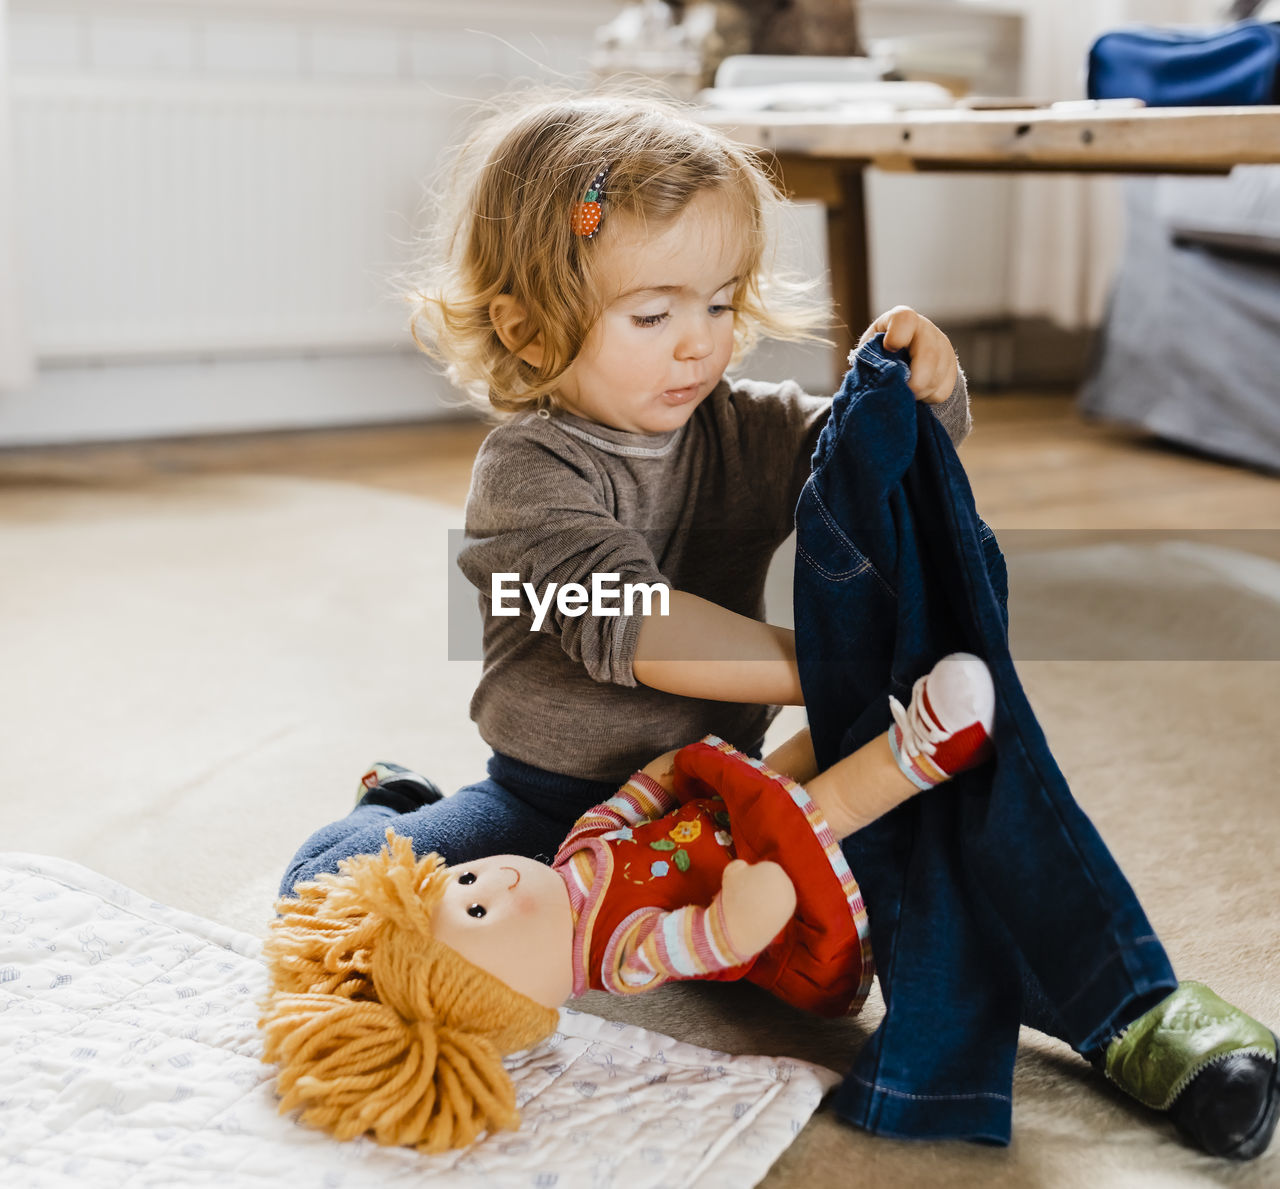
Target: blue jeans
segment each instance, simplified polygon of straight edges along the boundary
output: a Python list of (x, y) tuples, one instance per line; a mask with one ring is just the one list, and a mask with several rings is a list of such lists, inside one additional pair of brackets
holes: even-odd
[(616, 785), (552, 773), (495, 752), (487, 764), (489, 778), (468, 786), (436, 803), (405, 815), (380, 805), (359, 805), (347, 816), (316, 831), (301, 846), (287, 868), (279, 888), (282, 895), (291, 893), (295, 884), (323, 873), (336, 872), (340, 859), (381, 850), (388, 825), (412, 839), (416, 855), (438, 852), (453, 864), (497, 854), (520, 854), (550, 862), (577, 818), (618, 791)]
[(846, 1121), (884, 1135), (1009, 1142), (1013, 1064), (1020, 1020), (1061, 1037), (1086, 1056), (1096, 1054), (1122, 1027), (1177, 987), (1173, 971), (1129, 884), (1067, 787), (1019, 683), (1008, 648), (1005, 566), (994, 536), (978, 516), (966, 477), (943, 427), (909, 392), (905, 359), (877, 338), (860, 351), (836, 398), (814, 454), (813, 472), (798, 501), (795, 617), (800, 675), (819, 767), (824, 769), (888, 728), (888, 694), (908, 700), (912, 683), (946, 653), (969, 650), (987, 660), (997, 692), (994, 761), (918, 796), (845, 841), (844, 850), (866, 900), (886, 1014), (836, 1093), (835, 1109)]

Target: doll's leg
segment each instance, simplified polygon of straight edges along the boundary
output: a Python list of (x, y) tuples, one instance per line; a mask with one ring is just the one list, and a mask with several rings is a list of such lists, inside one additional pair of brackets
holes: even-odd
[(844, 838), (876, 820), (912, 796), (988, 759), (994, 711), (994, 692), (987, 666), (978, 658), (962, 653), (943, 658), (928, 675), (916, 681), (908, 708), (891, 699), (896, 721), (889, 729), (819, 773), (807, 727), (766, 757), (766, 765), (802, 783), (838, 838)]

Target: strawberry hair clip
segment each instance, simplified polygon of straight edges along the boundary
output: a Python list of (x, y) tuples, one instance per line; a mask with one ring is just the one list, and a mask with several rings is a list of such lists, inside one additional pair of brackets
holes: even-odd
[(580, 201), (574, 203), (571, 212), (571, 228), (576, 235), (589, 239), (595, 235), (599, 227), (602, 216), (601, 199), (603, 195), (603, 188), (612, 166), (605, 166), (597, 173)]

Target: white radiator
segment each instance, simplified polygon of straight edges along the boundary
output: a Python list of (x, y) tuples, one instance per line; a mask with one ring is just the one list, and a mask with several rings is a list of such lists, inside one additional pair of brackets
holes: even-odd
[(458, 104), (422, 85), (320, 85), (303, 80), (269, 83), (72, 77), (15, 77), (12, 98), (17, 227), (26, 311), (37, 355), (43, 360), (153, 358), (395, 346), (406, 343), (405, 317), (392, 277), (408, 261), (423, 191), (441, 148), (452, 139)]

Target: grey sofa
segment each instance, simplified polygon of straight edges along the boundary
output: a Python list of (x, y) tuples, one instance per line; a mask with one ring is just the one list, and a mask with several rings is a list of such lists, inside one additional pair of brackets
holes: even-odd
[(1127, 182), (1127, 237), (1121, 267), (1111, 295), (1091, 372), (1081, 393), (1080, 407), (1087, 415), (1140, 426), (1161, 437), (1221, 457), (1280, 472), (1280, 166), (1237, 167), (1228, 178), (1154, 178)]

